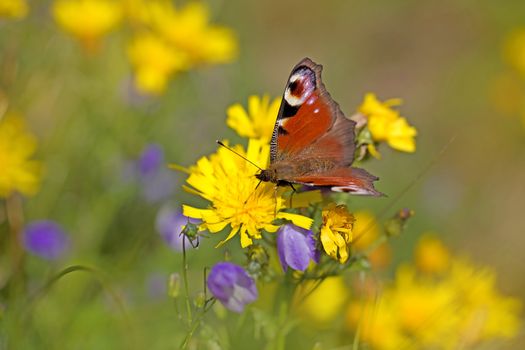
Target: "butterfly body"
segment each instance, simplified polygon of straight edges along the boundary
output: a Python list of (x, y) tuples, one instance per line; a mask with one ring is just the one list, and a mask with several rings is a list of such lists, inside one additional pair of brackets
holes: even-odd
[(378, 178), (361, 169), (351, 167), (354, 157), (355, 145), (354, 138), (355, 122), (346, 118), (339, 107), (326, 90), (321, 80), (322, 67), (306, 57), (293, 68), (287, 83), (274, 129), (271, 142), (271, 152), (269, 168), (256, 175), (259, 180), (284, 185), (297, 183), (308, 186), (329, 188), (333, 191), (378, 196), (382, 194), (374, 189), (373, 183)]

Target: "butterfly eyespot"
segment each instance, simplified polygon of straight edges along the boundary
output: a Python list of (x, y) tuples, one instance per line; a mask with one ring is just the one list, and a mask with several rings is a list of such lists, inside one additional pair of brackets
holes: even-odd
[(287, 87), (285, 91), (284, 98), (286, 102), (290, 105), (295, 107), (299, 106), (305, 102), (315, 89), (315, 73), (310, 69), (306, 67), (299, 67), (291, 76)]

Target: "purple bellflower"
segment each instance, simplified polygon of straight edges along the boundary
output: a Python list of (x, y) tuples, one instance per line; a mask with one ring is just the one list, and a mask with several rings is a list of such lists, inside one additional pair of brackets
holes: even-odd
[(26, 250), (33, 254), (45, 259), (54, 260), (61, 258), (66, 252), (70, 246), (70, 242), (69, 238), (63, 229), (55, 222), (48, 220), (42, 220), (40, 221), (35, 221), (26, 226), (23, 233), (23, 244)]
[(319, 260), (319, 254), (315, 247), (315, 242), (312, 232), (290, 224), (281, 227), (277, 234), (277, 248), (281, 266), (285, 272), (289, 266), (294, 270), (305, 271), (312, 259), (316, 264)]
[(244, 310), (245, 305), (253, 302), (257, 299), (258, 294), (254, 280), (249, 275), (241, 266), (228, 262), (221, 262), (214, 265), (211, 270), (207, 280), (207, 285), (213, 296), (217, 299), (228, 309), (235, 312), (240, 313)]

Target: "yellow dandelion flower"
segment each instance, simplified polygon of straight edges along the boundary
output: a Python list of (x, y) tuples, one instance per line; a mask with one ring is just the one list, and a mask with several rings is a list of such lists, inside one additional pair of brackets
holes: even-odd
[(349, 256), (349, 245), (352, 240), (352, 231), (355, 219), (353, 215), (347, 210), (346, 206), (342, 205), (336, 205), (332, 203), (322, 210), (322, 218), (323, 220), (320, 235), (321, 242), (326, 253), (331, 257), (341, 263), (345, 263)]
[[(277, 219), (284, 219), (289, 220), (299, 227), (308, 228), (312, 225), (312, 219), (304, 216), (283, 211), (286, 201), (280, 195), (276, 195), (273, 184), (263, 182), (257, 187), (259, 181), (255, 177), (257, 170), (253, 165), (225, 148), (220, 148), (217, 152), (208, 157), (202, 157), (195, 166), (187, 170), (190, 174), (186, 182), (191, 187), (184, 187), (190, 192), (198, 195), (210, 202), (210, 207), (203, 209), (183, 205), (183, 215), (202, 220), (201, 228), (214, 233), (219, 232), (229, 225), (231, 229), (226, 239), (219, 243), (219, 246), (239, 233), (242, 248), (252, 244), (253, 239), (261, 239), (261, 231), (276, 232), (279, 227), (273, 222)], [(250, 139), (246, 153), (240, 145), (232, 148), (263, 168), (267, 166), (269, 155), (269, 145), (258, 140)]]
[(36, 149), (36, 141), (35, 137), (26, 131), (25, 124), (21, 117), (9, 115), (0, 120), (0, 197), (6, 198), (15, 192), (19, 192), (25, 195), (32, 195), (37, 192), (40, 184), (41, 166), (40, 162), (30, 159), (33, 155)]
[(25, 17), (27, 14), (29, 9), (27, 4), (25, 0), (0, 0), (0, 17), (12, 18), (16, 18), (16, 19)]
[(270, 98), (267, 94), (261, 97), (253, 95), (248, 98), (248, 110), (245, 110), (241, 104), (237, 103), (229, 107), (227, 111), (227, 125), (238, 133), (242, 137), (261, 139), (265, 142), (269, 142), (272, 136), (276, 118), (280, 107), (280, 98), (275, 98), (270, 103)]
[(122, 17), (122, 7), (120, 1), (108, 0), (56, 0), (53, 4), (52, 12), (55, 20), (62, 29), (79, 39), (86, 50), (92, 52), (97, 50), (101, 37), (106, 34), (118, 25)]
[(139, 91), (150, 94), (158, 94), (163, 92), (166, 88), (170, 76), (176, 72), (186, 69), (188, 65), (188, 57), (182, 52), (174, 48), (165, 42), (162, 38), (148, 33), (140, 33), (133, 39), (128, 48), (128, 56), (135, 71), (135, 85)]
[(508, 64), (521, 74), (525, 76), (525, 28), (517, 28), (508, 34), (504, 42), (503, 51), (504, 57)]
[(399, 115), (399, 112), (391, 108), (401, 104), (401, 100), (397, 99), (390, 99), (381, 103), (373, 93), (366, 94), (363, 102), (358, 111), (368, 118), (368, 127), (373, 139), (379, 142), (384, 141), (388, 143), (390, 147), (403, 152), (414, 152), (416, 148), (415, 139), (414, 139), (417, 134), (417, 130), (408, 124), (407, 120)]
[(419, 241), (415, 250), (415, 264), (420, 271), (426, 273), (442, 273), (448, 270), (450, 262), (450, 254), (447, 247), (437, 238), (431, 234), (425, 234)]
[(209, 12), (208, 8), (205, 4), (198, 2), (191, 2), (177, 10), (171, 2), (158, 2), (150, 7), (150, 12), (149, 20), (153, 29), (172, 44), (187, 54), (193, 64), (210, 63), (227, 63), (233, 61), (236, 57), (238, 53), (238, 45), (233, 31), (226, 27), (209, 24)]
[(318, 326), (331, 325), (329, 321), (333, 321), (340, 313), (341, 308), (345, 304), (348, 293), (348, 289), (345, 284), (343, 277), (339, 276), (324, 279), (317, 287), (316, 282), (306, 283), (302, 284), (294, 297), (297, 307), (297, 312), (310, 320), (313, 320)]

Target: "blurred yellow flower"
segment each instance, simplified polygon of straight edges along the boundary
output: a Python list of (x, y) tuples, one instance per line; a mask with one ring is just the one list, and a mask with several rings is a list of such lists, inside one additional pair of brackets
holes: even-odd
[(237, 41), (233, 32), (227, 28), (210, 24), (207, 5), (197, 2), (191, 2), (177, 9), (172, 1), (164, 0), (124, 0), (124, 11), (132, 23), (134, 28), (138, 29), (135, 37), (129, 47), (128, 54), (137, 76), (135, 80), (137, 88), (142, 92), (147, 93), (158, 94), (164, 91), (170, 77), (176, 72), (192, 69), (198, 65), (207, 63), (214, 64), (231, 62), (237, 55)]
[(508, 64), (525, 77), (525, 28), (517, 28), (509, 33), (506, 38), (504, 42), (503, 51), (504, 57)]
[(164, 91), (168, 82), (169, 78), (173, 73), (186, 69), (188, 65), (188, 57), (182, 52), (169, 45), (162, 39), (157, 36), (147, 33), (143, 33), (136, 36), (130, 44), (128, 48), (128, 55), (132, 65), (135, 69), (135, 86), (142, 92), (152, 94), (158, 94)]
[(0, 17), (13, 18), (24, 18), (27, 14), (29, 9), (27, 4), (25, 0), (0, 0)]
[(377, 244), (378, 240), (381, 239), (381, 230), (376, 218), (370, 211), (362, 210), (354, 213), (355, 221), (353, 229), (353, 235), (355, 239), (352, 243), (353, 248), (360, 252), (366, 252), (373, 268), (381, 268), (387, 266), (391, 259), (391, 251), (389, 245), (385, 242)]
[(466, 346), (471, 346), (479, 342), (496, 338), (511, 338), (517, 335), (522, 324), (519, 314), (523, 303), (517, 298), (506, 297), (500, 294), (496, 286), (496, 276), (493, 270), (486, 268), (477, 268), (467, 261), (455, 259), (451, 264), (450, 275), (446, 281), (456, 288), (458, 295), (458, 303), (461, 307), (458, 312), (460, 319), (458, 327), (459, 333), (456, 341)]
[(98, 48), (99, 42), (102, 37), (118, 25), (122, 17), (122, 6), (120, 1), (110, 0), (54, 0), (52, 12), (56, 22), (64, 30), (79, 39), (85, 49), (92, 52)]
[(186, 53), (193, 64), (208, 63), (227, 63), (232, 61), (236, 58), (238, 51), (237, 41), (232, 30), (225, 27), (210, 24), (209, 13), (208, 7), (204, 4), (199, 2), (190, 2), (177, 10), (171, 1), (156, 1), (150, 8), (150, 19), (153, 29), (175, 46)]
[[(368, 127), (374, 141), (384, 141), (388, 143), (390, 147), (403, 152), (414, 152), (416, 148), (415, 139), (417, 132), (415, 128), (409, 125), (406, 119), (400, 116), (398, 112), (391, 107), (401, 105), (401, 99), (391, 99), (381, 103), (373, 93), (366, 94), (363, 102), (357, 111), (368, 118)], [(378, 152), (374, 148), (371, 153), (373, 154)]]
[(345, 263), (349, 256), (349, 245), (352, 240), (352, 233), (353, 225), (355, 220), (353, 215), (347, 210), (346, 206), (342, 205), (336, 205), (331, 202), (322, 212), (322, 224), (320, 234), (320, 239), (325, 252), (331, 257), (341, 263)]
[(15, 192), (19, 192), (25, 195), (33, 195), (38, 191), (42, 167), (40, 162), (30, 159), (35, 152), (37, 143), (35, 137), (27, 131), (23, 119), (17, 116), (7, 115), (0, 122), (0, 197), (6, 198)]
[(320, 326), (327, 325), (339, 315), (341, 310), (347, 299), (348, 291), (342, 276), (328, 277), (317, 286), (317, 282), (303, 283), (294, 297), (297, 312), (308, 319), (313, 321)]
[(419, 241), (415, 250), (415, 264), (420, 271), (426, 273), (443, 273), (448, 269), (451, 257), (447, 248), (443, 243), (443, 242), (433, 235), (429, 234), (425, 234)]
[(276, 119), (280, 106), (280, 99), (276, 98), (271, 101), (268, 95), (259, 96), (253, 95), (248, 98), (248, 110), (246, 111), (241, 104), (237, 103), (229, 107), (227, 111), (227, 125), (236, 131), (239, 135), (243, 137), (260, 139), (268, 143), (271, 139)]
[(409, 343), (409, 339), (398, 330), (398, 321), (391, 304), (384, 298), (371, 298), (369, 299), (352, 301), (349, 306), (346, 313), (346, 325), (351, 330), (359, 332), (359, 339), (363, 342), (368, 344), (372, 349), (387, 350), (393, 350), (402, 349), (404, 345)]
[[(275, 192), (273, 184), (263, 182), (257, 187), (259, 182), (255, 177), (257, 170), (254, 166), (229, 150), (221, 147), (217, 152), (208, 157), (202, 157), (196, 165), (187, 170), (190, 174), (186, 182), (192, 187), (184, 187), (188, 192), (198, 195), (212, 203), (208, 209), (199, 209), (187, 205), (183, 205), (183, 215), (202, 220), (201, 228), (214, 233), (222, 231), (229, 224), (231, 229), (226, 239), (218, 245), (222, 244), (239, 233), (242, 248), (252, 244), (253, 239), (261, 239), (261, 231), (274, 232), (280, 227), (273, 223), (277, 219), (286, 219), (298, 226), (309, 229), (313, 220), (305, 216), (284, 212), (285, 200)], [(269, 155), (269, 145), (259, 140), (250, 139), (246, 153), (241, 145), (232, 148), (263, 168), (267, 166)]]
[[(404, 265), (397, 269), (395, 283), (386, 287), (380, 296), (367, 295), (363, 301), (356, 300), (352, 302), (347, 312), (346, 323), (350, 330), (359, 331), (361, 340), (375, 349), (392, 349), (410, 347), (414, 349), (446, 349), (469, 348), (478, 345), (485, 341), (493, 341), (499, 338), (509, 338), (517, 336), (521, 322), (519, 315), (521, 304), (517, 299), (502, 296), (496, 289), (494, 272), (487, 269), (478, 268), (465, 261), (450, 258), (450, 262), (443, 269), (441, 275), (420, 274), (414, 265)], [(437, 245), (436, 239), (427, 236), (422, 245), (432, 245), (434, 250)], [(421, 244), (416, 250), (416, 254), (421, 254)]]

